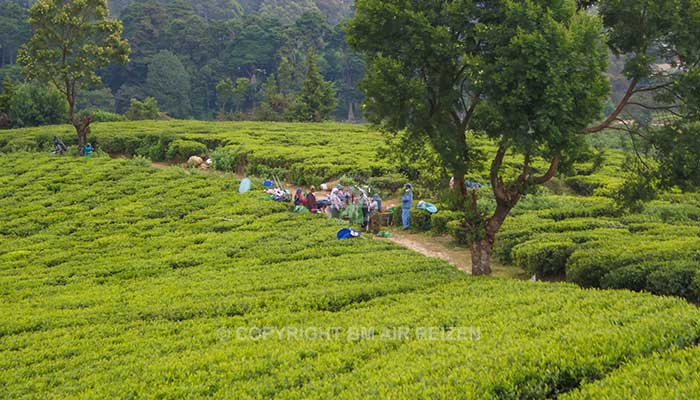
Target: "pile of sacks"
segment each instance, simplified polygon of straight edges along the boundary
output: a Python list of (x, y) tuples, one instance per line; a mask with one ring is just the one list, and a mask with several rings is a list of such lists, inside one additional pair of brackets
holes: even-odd
[(211, 168), (212, 164), (212, 160), (208, 158), (204, 158), (196, 156), (193, 156), (189, 158), (187, 163), (188, 167), (201, 169), (202, 170), (207, 170)]

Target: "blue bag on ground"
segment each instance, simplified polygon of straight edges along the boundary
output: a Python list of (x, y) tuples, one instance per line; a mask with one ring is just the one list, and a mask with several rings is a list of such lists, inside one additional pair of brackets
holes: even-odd
[(350, 228), (345, 228), (340, 230), (337, 234), (337, 238), (341, 240), (348, 239), (356, 237), (360, 237), (361, 233), (357, 231)]

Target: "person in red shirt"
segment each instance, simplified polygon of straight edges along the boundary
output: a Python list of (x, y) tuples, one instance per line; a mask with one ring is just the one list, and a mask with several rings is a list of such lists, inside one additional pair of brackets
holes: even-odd
[(310, 211), (314, 213), (318, 211), (318, 207), (317, 202), (315, 195), (315, 188), (316, 187), (312, 186), (306, 196), (305, 201), (305, 205)]

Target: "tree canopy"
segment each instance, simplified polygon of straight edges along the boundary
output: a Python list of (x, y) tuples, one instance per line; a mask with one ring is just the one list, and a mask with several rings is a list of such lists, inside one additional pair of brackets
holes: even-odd
[[(654, 55), (667, 57), (676, 52), (682, 61), (689, 57), (680, 55), (689, 44), (688, 27), (697, 25), (680, 24), (682, 7), (697, 7), (697, 1), (596, 1), (600, 16), (587, 11), (590, 2), (563, 1), (511, 2), (458, 0), (436, 3), (428, 2), (357, 0), (356, 14), (349, 27), (349, 43), (368, 58), (369, 67), (362, 88), (366, 97), (365, 106), (370, 120), (389, 132), (405, 132), (406, 143), (428, 143), (439, 156), (439, 161), (454, 174), (461, 195), (472, 216), (465, 222), (472, 233), (473, 274), (490, 273), (490, 253), (496, 234), (510, 211), (527, 192), (553, 178), (561, 164), (577, 157), (577, 153), (585, 148), (584, 132), (594, 133), (612, 126), (629, 103), (634, 90), (654, 90)], [(491, 186), (497, 205), (494, 215), (483, 215), (478, 211), (476, 193), (464, 187), (464, 175), (480, 160), (471, 135), (486, 135), (497, 144), (497, 150), (491, 156)], [(605, 76), (608, 47), (615, 53), (626, 56), (624, 71), (631, 83), (629, 91), (606, 119), (595, 126), (588, 126), (599, 118), (610, 87)], [(507, 155), (516, 155), (518, 168), (505, 168)], [(642, 81), (647, 89), (638, 89)]]
[(29, 21), (33, 31), (33, 36), (20, 50), (19, 60), (24, 68), (25, 75), (30, 79), (52, 83), (64, 96), (69, 106), (69, 117), (77, 132), (80, 145), (84, 145), (90, 121), (88, 117), (79, 121), (76, 115), (76, 102), (79, 91), (91, 84), (96, 85), (102, 83), (97, 71), (113, 62), (127, 62), (130, 49), (128, 42), (121, 38), (122, 25), (120, 21), (108, 19), (107, 0), (38, 0), (29, 11)]

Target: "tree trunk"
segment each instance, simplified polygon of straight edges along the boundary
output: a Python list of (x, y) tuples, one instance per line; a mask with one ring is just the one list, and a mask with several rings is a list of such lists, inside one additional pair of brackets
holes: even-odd
[(349, 102), (348, 115), (348, 122), (353, 123), (357, 122), (356, 121), (353, 109), (353, 102), (351, 101)]
[(484, 239), (480, 241), (474, 241), (471, 246), (472, 268), (472, 276), (489, 275), (492, 273), (491, 267), (491, 259), (493, 243), (489, 239)]
[(472, 254), (472, 275), (476, 276), (483, 275), (490, 275), (492, 271), (491, 266), (492, 250), (496, 239), (496, 235), (509, 213), (512, 207), (504, 204), (497, 204), (496, 210), (492, 216), (486, 223), (483, 228), (481, 238), (472, 242), (471, 248)]
[[(457, 189), (459, 194), (460, 194), (463, 199), (466, 199), (468, 194), (467, 189), (465, 185), (465, 173), (461, 171), (456, 171), (453, 176), (454, 180), (455, 189)], [(474, 209), (473, 212), (476, 212), (476, 209)]]
[(90, 125), (93, 119), (91, 115), (86, 115), (81, 119), (76, 116), (75, 113), (74, 101), (69, 103), (69, 114), (71, 122), (76, 130), (77, 135), (78, 139), (78, 146), (80, 150), (86, 145), (87, 141), (87, 137), (90, 132)]
[(90, 132), (90, 123), (92, 122), (92, 118), (89, 116), (85, 116), (83, 119), (74, 121), (74, 126), (76, 130), (78, 138), (78, 145), (80, 149), (85, 146), (87, 142), (87, 137)]

